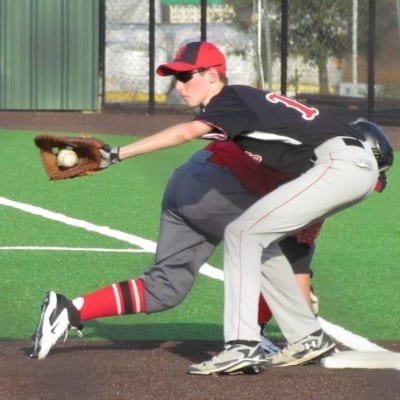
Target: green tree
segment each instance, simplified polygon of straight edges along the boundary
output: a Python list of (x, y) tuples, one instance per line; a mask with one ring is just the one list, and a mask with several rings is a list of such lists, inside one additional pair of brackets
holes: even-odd
[[(328, 59), (332, 57), (341, 59), (352, 54), (352, 0), (288, 0), (288, 13), (289, 17), (288, 26), (288, 50), (289, 56), (299, 56), (303, 58), (304, 62), (317, 67), (319, 80), (319, 89), (321, 93), (328, 93)], [(384, 43), (384, 40), (379, 40), (396, 24), (394, 0), (378, 0), (377, 5), (377, 19), (376, 23), (377, 43)], [(241, 29), (248, 30), (254, 28), (254, 16), (257, 6), (257, 0), (226, 0), (234, 9), (236, 14), (234, 21)], [(263, 4), (268, 3), (267, 13), (270, 21), (271, 37), (274, 41), (272, 45), (274, 56), (279, 56), (281, 33), (281, 22), (280, 13), (282, 0), (263, 0)], [(366, 54), (368, 34), (368, 12), (369, 0), (358, 0), (358, 49), (361, 54)], [(387, 16), (378, 17), (392, 8)]]
[[(289, 56), (301, 56), (305, 62), (318, 67), (320, 92), (328, 92), (327, 62), (329, 57), (342, 57), (349, 48), (351, 27), (349, 26), (351, 7), (349, 9), (349, 0), (289, 0), (289, 13), (288, 38)], [(273, 40), (272, 46), (275, 56), (279, 55), (281, 36), (280, 14), (281, 0), (268, 0), (269, 9), (265, 11), (269, 17), (271, 31)], [(226, 0), (234, 9), (237, 16), (235, 21), (243, 29), (249, 29), (252, 25), (251, 13), (247, 10), (256, 7), (258, 1), (248, 0)]]
[(352, 8), (349, 6), (350, 0), (338, 0), (334, 1), (328, 0), (289, 0), (289, 30), (288, 34), (289, 44), (289, 54), (302, 57), (304, 61), (316, 66), (318, 70), (319, 82), (319, 88), (321, 93), (328, 93), (329, 91), (327, 66), (329, 57), (342, 58), (351, 48), (351, 14)]

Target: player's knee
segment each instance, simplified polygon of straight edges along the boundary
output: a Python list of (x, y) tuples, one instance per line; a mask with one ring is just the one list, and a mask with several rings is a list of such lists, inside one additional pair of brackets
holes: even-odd
[(153, 313), (165, 311), (174, 308), (180, 304), (183, 300), (182, 296), (179, 298), (175, 296), (169, 296), (163, 295), (165, 296), (159, 297), (152, 296), (147, 298), (147, 313)]
[(224, 232), (224, 239), (226, 240), (230, 238), (238, 237), (243, 229), (241, 227), (240, 229), (240, 224), (238, 224), (236, 220), (234, 220), (227, 225)]
[(246, 243), (253, 238), (252, 237), (248, 230), (244, 229), (243, 224), (239, 222), (233, 220), (226, 228), (224, 234), (224, 241), (225, 247), (229, 247), (232, 249), (237, 248), (239, 243)]

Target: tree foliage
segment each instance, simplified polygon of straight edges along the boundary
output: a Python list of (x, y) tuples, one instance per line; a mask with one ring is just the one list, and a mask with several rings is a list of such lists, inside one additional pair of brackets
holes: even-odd
[[(319, 72), (320, 92), (328, 91), (327, 62), (329, 57), (334, 57), (340, 59), (350, 55), (352, 51), (352, 42), (353, 0), (288, 0), (288, 48), (290, 56), (301, 56), (305, 62), (317, 66)], [(378, 40), (396, 26), (395, 0), (378, 0), (377, 5), (377, 16), (376, 25), (377, 43), (384, 43), (384, 40)], [(257, 0), (226, 0), (234, 9), (236, 14), (235, 21), (241, 29), (251, 29), (254, 25), (254, 14), (257, 10)], [(268, 4), (268, 8), (265, 12), (270, 23), (272, 46), (275, 56), (280, 55), (276, 52), (280, 47), (281, 34), (280, 15), (282, 0), (264, 0), (262, 4)], [(358, 50), (361, 54), (366, 53), (368, 41), (368, 20), (369, 0), (358, 0)], [(381, 14), (387, 12), (387, 16)]]

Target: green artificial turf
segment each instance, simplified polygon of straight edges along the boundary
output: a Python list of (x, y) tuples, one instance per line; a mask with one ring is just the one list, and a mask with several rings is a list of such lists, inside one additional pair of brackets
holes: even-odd
[[(396, 164), (389, 173), (389, 185), (384, 194), (374, 193), (368, 200), (329, 219), (325, 224), (317, 244), (317, 250), (313, 264), (314, 276), (313, 283), (321, 302), (321, 315), (326, 319), (370, 339), (395, 340), (400, 338), (399, 323), (400, 230), (398, 206), (400, 187), (400, 166)], [(38, 152), (33, 143), (34, 132), (0, 130), (0, 168), (2, 175), (0, 197), (35, 206), (71, 217), (154, 241), (157, 237), (160, 206), (163, 190), (173, 170), (205, 144), (201, 141), (143, 156), (116, 165), (93, 176), (63, 181), (50, 181), (44, 173)], [(26, 339), (32, 334), (40, 311), (39, 306), (46, 290), (54, 289), (71, 298), (121, 280), (137, 277), (152, 264), (153, 253), (112, 253), (35, 250), (10, 250), (0, 249), (0, 308), (2, 319), (0, 326), (0, 339)], [(118, 340), (122, 339), (148, 340), (181, 339), (222, 339), (223, 283), (200, 274), (193, 289), (183, 303), (174, 309), (157, 314), (107, 318), (88, 322), (85, 327), (85, 338)], [(54, 221), (13, 208), (0, 205), (0, 217), (1, 221), (0, 246), (48, 246), (121, 249), (133, 249), (138, 247), (125, 241)], [(115, 147), (131, 142), (133, 137), (93, 134)], [(222, 251), (220, 246), (210, 261), (214, 267), (222, 268)], [(272, 327), (272, 334), (277, 335), (278, 331)]]

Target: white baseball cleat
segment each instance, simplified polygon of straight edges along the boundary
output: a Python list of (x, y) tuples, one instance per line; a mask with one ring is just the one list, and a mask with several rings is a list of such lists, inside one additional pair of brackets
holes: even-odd
[(226, 344), (224, 351), (223, 351), (209, 360), (198, 364), (194, 364), (190, 366), (187, 372), (190, 374), (201, 375), (246, 374), (249, 373), (256, 374), (264, 370), (266, 361), (264, 351), (260, 345), (261, 344), (252, 345), (238, 344)]
[(65, 334), (64, 342), (68, 336), (68, 332), (71, 328), (77, 330), (78, 334), (82, 336), (81, 332), (82, 326), (80, 322), (78, 310), (75, 307), (71, 301), (64, 296), (53, 291), (49, 291), (45, 297), (41, 306), (42, 309), (38, 325), (34, 334), (33, 350), (30, 356), (32, 358), (44, 359), (48, 354), (51, 349), (62, 335)]
[(331, 338), (326, 333), (321, 330), (319, 330), (302, 339), (297, 342), (289, 344), (282, 350), (274, 356), (267, 358), (267, 366), (280, 367), (302, 365), (317, 361), (323, 357), (332, 353), (335, 348), (335, 344)]

